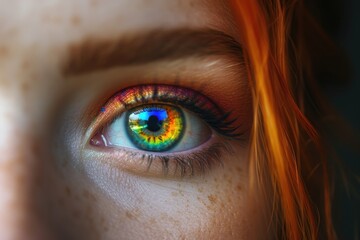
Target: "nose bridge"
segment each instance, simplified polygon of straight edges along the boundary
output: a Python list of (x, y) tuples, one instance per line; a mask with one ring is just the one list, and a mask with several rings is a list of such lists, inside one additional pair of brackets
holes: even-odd
[(23, 113), (15, 103), (10, 101), (10, 98), (4, 99), (0, 99), (0, 197), (0, 239), (44, 239), (46, 232), (42, 223), (43, 215), (41, 211), (41, 202), (44, 192), (42, 176), (44, 170), (41, 147), (41, 139), (35, 135), (35, 130), (31, 128), (31, 117), (26, 118)]

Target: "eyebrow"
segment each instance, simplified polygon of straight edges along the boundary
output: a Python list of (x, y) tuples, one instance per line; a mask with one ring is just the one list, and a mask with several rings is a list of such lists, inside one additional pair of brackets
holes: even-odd
[(186, 29), (179, 29), (167, 30), (159, 29), (133, 35), (129, 34), (120, 38), (110, 39), (89, 38), (69, 45), (65, 57), (62, 67), (62, 74), (65, 76), (77, 75), (96, 71), (109, 69), (114, 67), (123, 66), (144, 64), (162, 60), (172, 60), (190, 57), (201, 57), (213, 55), (221, 55), (243, 61), (243, 52), (240, 44), (231, 36), (221, 31), (210, 29)]

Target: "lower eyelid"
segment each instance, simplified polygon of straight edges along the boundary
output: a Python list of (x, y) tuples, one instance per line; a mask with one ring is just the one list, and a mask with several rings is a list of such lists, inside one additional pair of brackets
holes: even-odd
[(223, 165), (223, 155), (233, 152), (229, 142), (225, 141), (218, 136), (215, 135), (200, 147), (189, 151), (170, 153), (154, 153), (143, 151), (128, 150), (125, 148), (122, 149), (104, 148), (100, 152), (98, 148), (89, 145), (89, 148), (84, 151), (82, 158), (88, 161), (100, 161), (113, 167), (121, 171), (126, 171), (140, 176), (166, 178), (177, 178), (206, 175), (211, 169), (219, 167)]

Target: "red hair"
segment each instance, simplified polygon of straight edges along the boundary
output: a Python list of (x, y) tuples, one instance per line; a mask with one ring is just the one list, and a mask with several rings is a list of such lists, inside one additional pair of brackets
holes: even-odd
[[(254, 119), (252, 135), (251, 158), (252, 184), (265, 182), (267, 176), (270, 181), (273, 195), (268, 198), (273, 200), (277, 238), (296, 239), (318, 239), (322, 237), (329, 239), (336, 239), (331, 219), (331, 211), (328, 170), (326, 159), (323, 153), (322, 146), (318, 133), (305, 113), (306, 107), (304, 96), (307, 74), (310, 70), (306, 63), (306, 43), (301, 34), (305, 15), (305, 9), (301, 1), (261, 0), (233, 0), (233, 7), (242, 36), (241, 43), (244, 49), (248, 70), (253, 99)], [(310, 184), (316, 184), (313, 191)]]

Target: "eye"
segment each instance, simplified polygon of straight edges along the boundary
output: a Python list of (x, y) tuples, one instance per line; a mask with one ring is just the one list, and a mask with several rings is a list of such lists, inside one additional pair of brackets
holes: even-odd
[(123, 147), (155, 152), (173, 152), (189, 150), (197, 147), (211, 138), (211, 130), (206, 123), (190, 112), (174, 106), (166, 104), (153, 104), (151, 105), (145, 105), (134, 108), (124, 113), (113, 121), (103, 132), (103, 140), (106, 146), (119, 147)]
[[(93, 132), (89, 143), (95, 147), (112, 149), (114, 161), (119, 161), (123, 165), (133, 164), (139, 159), (148, 159), (147, 171), (151, 170), (152, 165), (160, 164), (167, 175), (170, 169), (173, 174), (185, 175), (189, 171), (192, 176), (198, 168), (202, 173), (215, 162), (220, 163), (223, 150), (227, 148), (225, 141), (220, 138), (233, 139), (241, 137), (241, 133), (236, 132), (237, 128), (230, 125), (234, 122), (228, 119), (229, 113), (225, 112), (212, 101), (200, 93), (189, 89), (165, 85), (142, 85), (124, 89), (109, 100), (107, 104), (102, 108), (99, 115), (91, 128)], [(118, 151), (122, 153), (121, 159), (116, 159)], [(133, 167), (138, 169), (138, 165)]]

